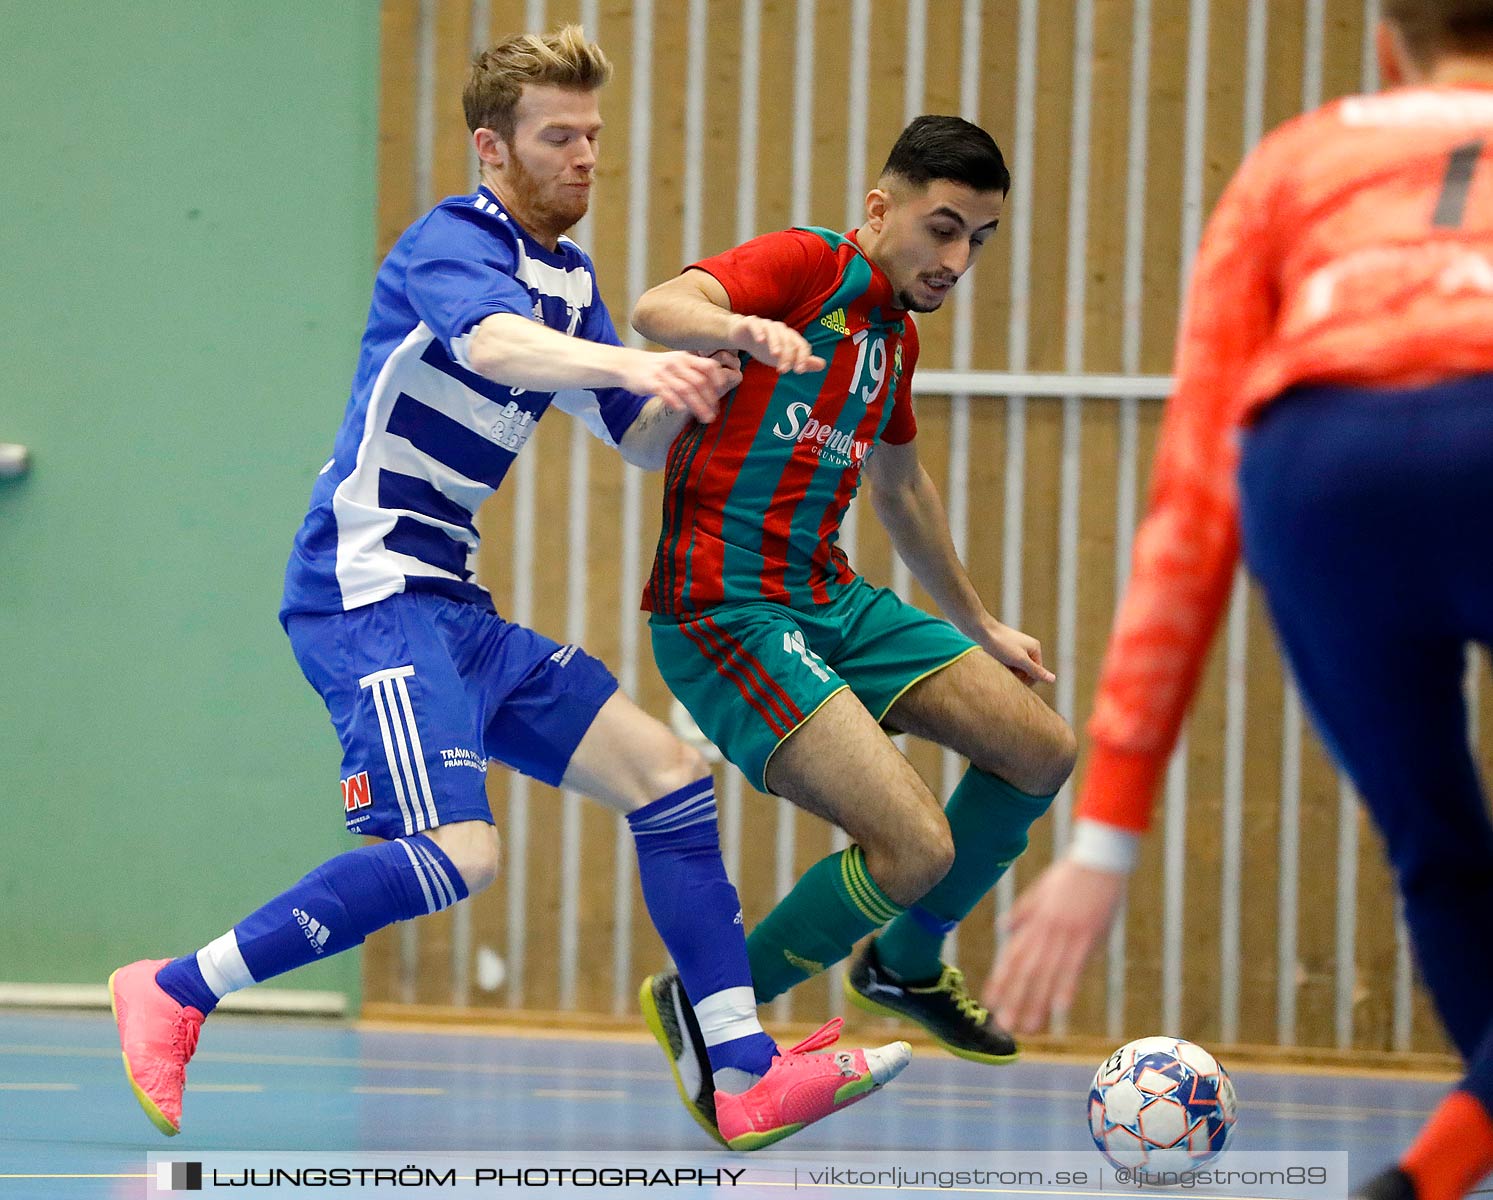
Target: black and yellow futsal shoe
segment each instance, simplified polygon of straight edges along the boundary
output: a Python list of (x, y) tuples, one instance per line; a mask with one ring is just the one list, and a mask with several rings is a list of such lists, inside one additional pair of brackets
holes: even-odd
[(695, 1121), (720, 1145), (727, 1144), (718, 1127), (715, 1103), (715, 1086), (705, 1043), (678, 974), (669, 971), (649, 976), (643, 981), (639, 994), (640, 1007), (646, 1023), (666, 1056), (676, 1088), (683, 1103)]
[(844, 978), (843, 990), (847, 1000), (861, 1009), (879, 1015), (906, 1018), (922, 1026), (942, 1047), (958, 1057), (982, 1063), (997, 1064), (1012, 1062), (1020, 1055), (1014, 1038), (996, 1023), (988, 1010), (974, 1000), (967, 990), (961, 970), (944, 964), (938, 979), (914, 984), (896, 978), (881, 964), (873, 938), (852, 961)]

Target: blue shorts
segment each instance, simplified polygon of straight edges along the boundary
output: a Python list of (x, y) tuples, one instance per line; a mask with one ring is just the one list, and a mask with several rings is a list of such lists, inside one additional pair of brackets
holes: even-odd
[(489, 758), (550, 785), (559, 785), (578, 744), (618, 685), (608, 668), (576, 646), (561, 644), (476, 606), (425, 593), (403, 593), (339, 614), (291, 614), (284, 622), (302, 672), (324, 700), (343, 748), (342, 791), (347, 828), (361, 834), (391, 839), (462, 820), (493, 821), (484, 783)]

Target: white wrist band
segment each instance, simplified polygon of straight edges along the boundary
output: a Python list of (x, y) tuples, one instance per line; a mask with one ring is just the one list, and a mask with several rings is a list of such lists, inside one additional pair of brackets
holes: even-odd
[(1127, 873), (1133, 870), (1138, 854), (1140, 835), (1132, 831), (1094, 820), (1078, 819), (1064, 857), (1082, 866), (1103, 870)]

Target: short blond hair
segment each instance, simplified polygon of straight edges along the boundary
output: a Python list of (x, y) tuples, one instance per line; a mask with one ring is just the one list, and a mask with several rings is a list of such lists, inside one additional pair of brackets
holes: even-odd
[(510, 144), (515, 130), (517, 105), (525, 84), (550, 85), (581, 91), (595, 91), (609, 81), (612, 67), (597, 43), (587, 41), (582, 25), (572, 24), (546, 35), (526, 34), (510, 36), (476, 55), (462, 96), (464, 112), (470, 131), (488, 127)]

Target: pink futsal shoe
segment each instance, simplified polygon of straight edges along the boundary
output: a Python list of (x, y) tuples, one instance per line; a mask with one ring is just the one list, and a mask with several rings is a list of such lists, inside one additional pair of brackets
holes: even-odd
[(154, 1125), (168, 1137), (180, 1132), (186, 1066), (195, 1050), (204, 1016), (197, 1008), (181, 1006), (156, 983), (156, 974), (170, 959), (138, 961), (116, 970), (109, 978), (110, 1003), (119, 1029), (125, 1072), (136, 1098)]
[(812, 1053), (836, 1042), (843, 1021), (837, 1017), (788, 1052), (774, 1057), (767, 1073), (744, 1094), (714, 1093), (719, 1133), (733, 1151), (754, 1151), (794, 1134), (806, 1126), (863, 1099), (898, 1075), (910, 1061), (912, 1047), (903, 1040), (874, 1049), (841, 1050), (831, 1053)]

